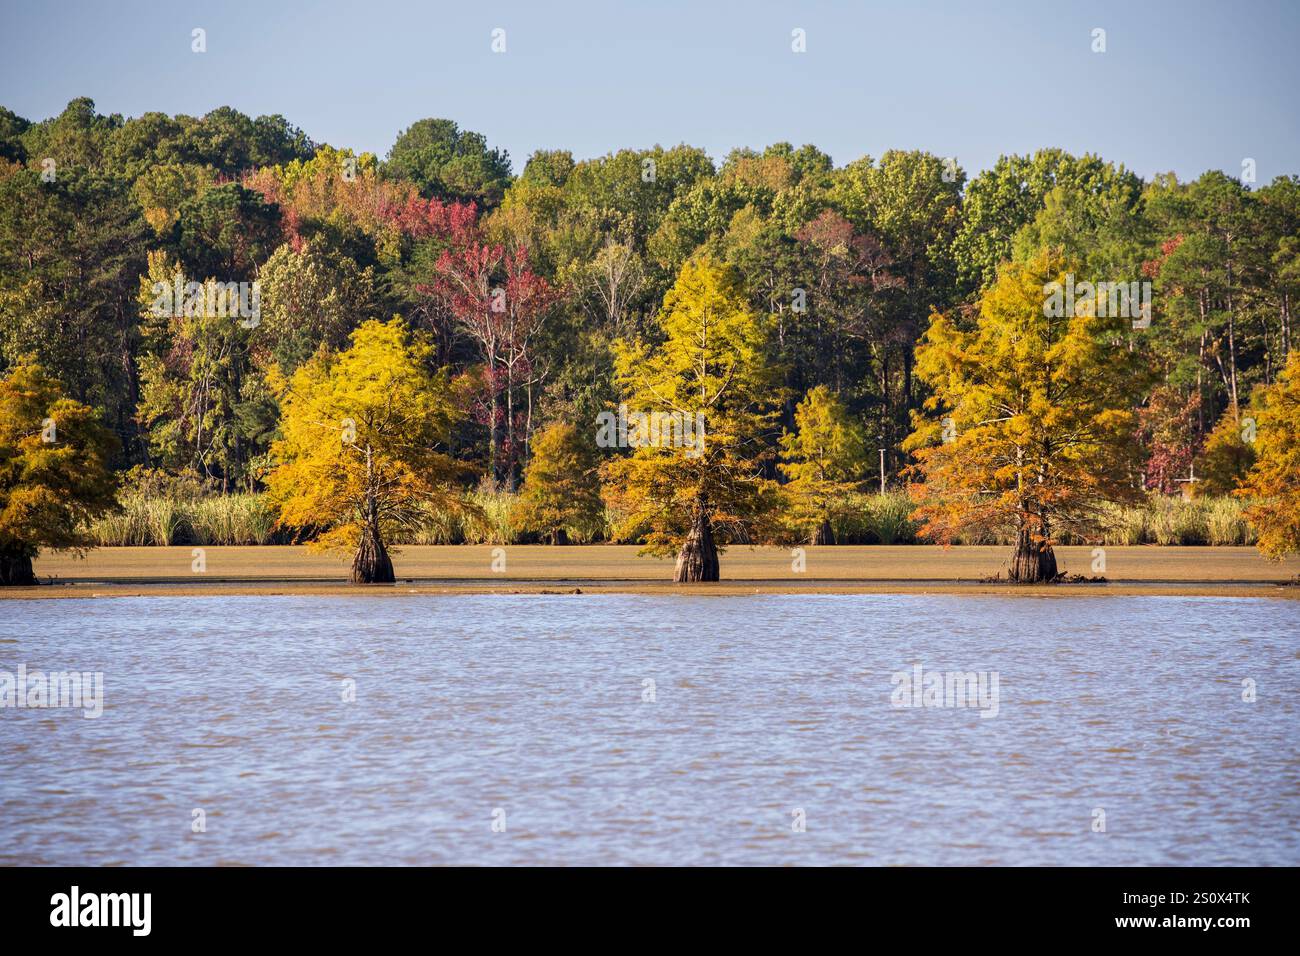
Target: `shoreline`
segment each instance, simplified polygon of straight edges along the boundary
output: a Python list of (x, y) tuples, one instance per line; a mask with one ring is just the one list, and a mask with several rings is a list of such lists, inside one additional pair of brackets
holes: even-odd
[(1105, 565), (1095, 572), (1107, 580), (1024, 586), (984, 579), (1004, 569), (1011, 549), (999, 546), (955, 546), (946, 550), (934, 545), (812, 546), (797, 549), (733, 547), (722, 557), (722, 582), (679, 586), (671, 581), (672, 560), (639, 556), (635, 545), (405, 546), (393, 555), (398, 581), (390, 585), (350, 585), (346, 579), (350, 561), (344, 556), (309, 552), (302, 546), (94, 548), (81, 559), (71, 554), (42, 554), (34, 563), (41, 586), (1, 589), (0, 599), (40, 599), (159, 596), (354, 596), (500, 594), (625, 594), (703, 596), (770, 594), (935, 594), (1033, 597), (1180, 596), (1300, 598), (1300, 588), (1290, 583), (1300, 571), (1300, 556), (1273, 564), (1248, 547), (1131, 546), (1097, 550), (1081, 545), (1056, 549), (1063, 571), (1088, 576), (1099, 559)]
[(88, 584), (14, 588), (0, 594), (0, 600), (36, 600), (138, 598), (243, 597), (346, 597), (377, 598), (409, 596), (442, 597), (490, 594), (548, 596), (632, 595), (670, 597), (730, 597), (776, 595), (930, 595), (1032, 598), (1180, 597), (1257, 598), (1300, 600), (1300, 588), (1291, 585), (1155, 584), (1115, 584), (999, 585), (947, 583), (921, 584), (912, 583), (801, 587), (758, 585), (747, 582), (722, 582), (713, 584), (648, 586), (633, 583), (619, 584), (582, 582), (570, 588), (558, 588), (555, 582), (515, 582), (493, 586), (485, 583), (468, 583), (451, 586), (407, 584), (387, 585), (297, 585), (280, 583), (256, 585), (230, 585), (215, 583), (205, 586)]

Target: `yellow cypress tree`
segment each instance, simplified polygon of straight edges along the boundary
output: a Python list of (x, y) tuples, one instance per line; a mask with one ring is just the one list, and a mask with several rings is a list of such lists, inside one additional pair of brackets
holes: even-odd
[(790, 518), (804, 539), (814, 544), (834, 544), (831, 520), (835, 514), (837, 504), (856, 488), (865, 465), (865, 438), (859, 424), (853, 420), (845, 406), (826, 385), (819, 385), (810, 390), (795, 409), (795, 430), (783, 435), (780, 470), (789, 480), (783, 489), (789, 502)]
[(646, 441), (639, 427), (629, 431), (634, 451), (603, 466), (613, 502), (628, 516), (617, 533), (622, 537), (645, 535), (645, 553), (665, 555), (677, 552), (676, 582), (719, 580), (718, 547), (737, 540), (758, 540), (769, 535), (776, 504), (775, 483), (763, 478), (764, 463), (770, 461), (776, 411), (781, 400), (779, 379), (769, 358), (769, 321), (751, 310), (736, 271), (704, 256), (684, 265), (656, 320), (661, 339), (615, 342), (615, 376), (629, 414), (676, 416), (673, 420), (697, 435), (692, 443), (672, 440)]
[(517, 522), (522, 529), (540, 535), (552, 544), (567, 544), (572, 535), (590, 539), (598, 527), (604, 514), (594, 450), (584, 443), (575, 424), (559, 422), (535, 434), (532, 440), (532, 457), (527, 467), (517, 512)]
[(385, 539), (398, 529), (419, 527), (428, 507), (452, 510), (468, 508), (452, 482), (463, 470), (444, 450), (457, 413), (446, 375), (429, 373), (430, 347), (412, 337), (399, 318), (386, 323), (368, 321), (352, 332), (350, 348), (338, 354), (321, 353), (295, 371), (282, 399), (281, 439), (271, 449), (278, 464), (268, 477), (269, 494), (280, 505), (280, 523), (292, 527), (323, 530), (313, 542), (318, 548), (355, 550), (351, 578), (354, 583), (393, 582), (394, 574)]
[(37, 364), (23, 363), (0, 380), (0, 585), (36, 585), (32, 562), (39, 549), (78, 550), (85, 546), (85, 525), (114, 506), (116, 481), (108, 463), (117, 449), (117, 439), (100, 422), (92, 408), (65, 395), (61, 385)]

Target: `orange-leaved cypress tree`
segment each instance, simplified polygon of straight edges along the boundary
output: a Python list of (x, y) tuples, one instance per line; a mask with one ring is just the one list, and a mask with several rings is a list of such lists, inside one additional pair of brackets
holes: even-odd
[(1273, 384), (1258, 391), (1255, 402), (1255, 462), (1236, 494), (1255, 499), (1245, 514), (1258, 533), (1257, 548), (1274, 561), (1300, 550), (1300, 350), (1291, 351), (1286, 367)]
[(1013, 581), (1030, 583), (1055, 580), (1059, 574), (1053, 544), (1065, 530), (1087, 537), (1101, 528), (1105, 502), (1136, 500), (1140, 494), (1137, 484), (1134, 406), (1145, 378), (1137, 353), (1127, 346), (1130, 318), (1098, 315), (1103, 299), (1079, 300), (1073, 309), (1056, 307), (1047, 290), (1064, 285), (1069, 267), (1057, 251), (1044, 250), (1026, 263), (1005, 263), (995, 284), (982, 295), (976, 327), (966, 332), (942, 315), (935, 315), (917, 353), (917, 373), (933, 390), (923, 413), (914, 413), (914, 431), (904, 446), (915, 452), (918, 481), (909, 488), (918, 505), (913, 517), (923, 522), (922, 535), (947, 544), (964, 534), (1013, 533), (1018, 541), (1008, 577)]

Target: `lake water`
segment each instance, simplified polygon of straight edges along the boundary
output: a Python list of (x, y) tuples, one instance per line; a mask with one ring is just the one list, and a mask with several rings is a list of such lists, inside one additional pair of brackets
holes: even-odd
[[(1281, 600), (1168, 597), (1046, 598), (914, 596), (489, 596), (136, 598), (0, 602), (0, 670), (103, 672), (103, 716), (88, 720), (79, 709), (0, 708), (0, 864), (1143, 864), (1298, 865), (1300, 856), (1300, 604)], [(986, 695), (932, 707), (906, 689), (918, 663), (922, 674), (974, 671)]]

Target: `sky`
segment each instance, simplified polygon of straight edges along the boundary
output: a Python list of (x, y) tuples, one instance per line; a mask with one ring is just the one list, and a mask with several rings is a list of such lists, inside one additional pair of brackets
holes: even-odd
[[(1300, 2), (1296, 0), (1069, 2), (922, 1), (879, 2), (544, 0), (521, 2), (388, 0), (215, 2), (0, 0), (0, 104), (33, 121), (58, 114), (76, 96), (90, 96), (101, 113), (202, 113), (225, 104), (251, 115), (280, 113), (316, 141), (384, 155), (400, 131), (422, 117), (446, 117), (509, 151), (517, 173), (535, 148), (565, 148), (580, 160), (628, 147), (696, 145), (720, 161), (733, 147), (813, 143), (841, 164), (890, 149), (921, 149), (956, 159), (969, 174), (992, 165), (999, 156), (1051, 146), (1098, 154), (1146, 176), (1169, 170), (1190, 179), (1213, 167), (1240, 176), (1243, 159), (1254, 158), (1260, 185), (1281, 174), (1300, 174)], [(206, 53), (191, 51), (193, 28), (206, 30)], [(492, 52), (493, 30), (504, 29), (505, 53)], [(792, 52), (795, 29), (804, 30), (807, 52)], [(1095, 29), (1105, 30), (1105, 52), (1093, 52)]]

